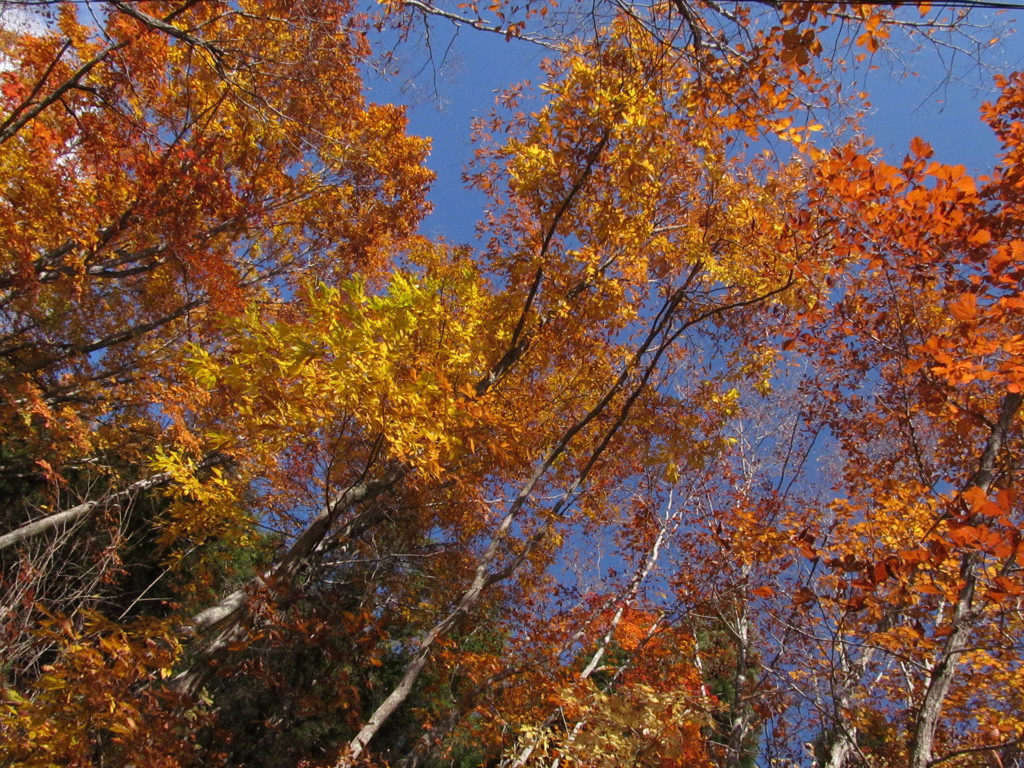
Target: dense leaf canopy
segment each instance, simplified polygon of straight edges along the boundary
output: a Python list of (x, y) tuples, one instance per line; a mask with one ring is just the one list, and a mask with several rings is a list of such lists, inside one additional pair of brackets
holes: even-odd
[[(1024, 380), (1024, 74), (1000, 75), (982, 117), (1003, 147), (984, 177), (936, 161), (926, 138), (913, 140), (899, 166), (885, 163), (856, 125), (863, 96), (844, 93), (847, 74), (901, 39), (970, 46), (970, 15), (926, 4), (739, 3), (451, 5), (399, 0), (368, 9), (343, 0), (150, 1), (12, 4), (0, 18), (0, 673), (0, 766), (543, 766), (687, 768), (1024, 765), (1024, 542), (1018, 484)], [(510, 88), (475, 126), (475, 158), (465, 177), (487, 200), (474, 245), (426, 238), (429, 140), (409, 135), (402, 107), (368, 102), (361, 77), (439, 23), (546, 47), (542, 83)]]

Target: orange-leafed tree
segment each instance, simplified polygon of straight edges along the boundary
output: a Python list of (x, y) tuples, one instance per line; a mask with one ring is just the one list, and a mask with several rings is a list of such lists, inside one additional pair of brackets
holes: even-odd
[(819, 359), (819, 384), (828, 406), (821, 410), (842, 463), (834, 483), (836, 499), (809, 519), (809, 553), (822, 565), (804, 593), (802, 612), (819, 616), (816, 634), (828, 654), (819, 660), (831, 681), (819, 758), (831, 768), (866, 759), (920, 768), (941, 762), (1013, 759), (1021, 737), (1019, 676), (1020, 514), (1016, 476), (1021, 444), (1021, 319), (1018, 162), (1021, 79), (999, 78), (1000, 96), (983, 111), (1003, 146), (1000, 160), (989, 176), (974, 178), (963, 167), (935, 162), (930, 145), (916, 138), (900, 166), (887, 165), (867, 151), (844, 147), (817, 158), (824, 185), (815, 208), (830, 220), (836, 248), (856, 265), (826, 289), (814, 315), (822, 321), (813, 334), (801, 331), (794, 343)]
[[(259, 561), (263, 538), (249, 531), (255, 517), (239, 503), (208, 506), (202, 521), (179, 518), (158, 489), (193, 478), (221, 485), (231, 459), (194, 430), (202, 405), (181, 384), (187, 342), (216, 347), (224, 341), (217, 328), (251, 303), (280, 302), (313, 276), (333, 282), (359, 273), (371, 279), (385, 269), (391, 244), (408, 236), (426, 209), (425, 141), (405, 136), (402, 109), (366, 102), (357, 69), (368, 54), (359, 17), (344, 3), (182, 3), (97, 3), (90, 17), (80, 5), (56, 3), (3, 34), (0, 226), (7, 244), (0, 259), (3, 316), (0, 346), (3, 518), (0, 540), (5, 685), (22, 685), (52, 666), (45, 678), (75, 684), (64, 662), (81, 672), (85, 660), (107, 664), (103, 648), (90, 655), (77, 650), (101, 637), (155, 633), (125, 624), (143, 616), (167, 618), (179, 561), (198, 578), (180, 596), (206, 600), (236, 577), (216, 542), (230, 540), (251, 550), (237, 562)], [(42, 760), (72, 763), (145, 732), (78, 720), (82, 733), (62, 728)], [(195, 457), (192, 475), (160, 461), (161, 452), (183, 449)], [(143, 677), (109, 681), (115, 690), (129, 691), (149, 674), (128, 665), (113, 668)], [(72, 622), (67, 633), (38, 632), (49, 616)], [(30, 720), (51, 706), (38, 694)], [(29, 740), (44, 743), (47, 731), (28, 730)], [(162, 630), (177, 648), (173, 623)], [(199, 480), (187, 494), (198, 501)]]

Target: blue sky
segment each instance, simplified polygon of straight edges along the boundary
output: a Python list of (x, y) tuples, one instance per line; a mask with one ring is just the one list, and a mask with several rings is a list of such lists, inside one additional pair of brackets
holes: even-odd
[[(438, 174), (430, 195), (436, 209), (424, 224), (424, 233), (430, 236), (443, 236), (455, 242), (470, 242), (474, 239), (475, 226), (482, 212), (484, 196), (465, 188), (461, 178), (463, 169), (472, 157), (471, 120), (486, 115), (493, 108), (498, 91), (515, 83), (539, 78), (539, 63), (551, 52), (537, 45), (514, 40), (506, 42), (500, 35), (464, 29), (452, 38), (456, 30), (448, 24), (438, 24), (433, 42), (439, 61), (446, 51), (447, 57), (435, 78), (430, 61), (411, 84), (397, 78), (386, 82), (378, 78), (367, 78), (370, 100), (407, 104), (409, 108), (410, 132), (432, 138), (432, 151), (427, 165)], [(415, 59), (402, 68), (416, 71), (425, 62)], [(407, 46), (402, 52), (417, 54), (414, 46)]]

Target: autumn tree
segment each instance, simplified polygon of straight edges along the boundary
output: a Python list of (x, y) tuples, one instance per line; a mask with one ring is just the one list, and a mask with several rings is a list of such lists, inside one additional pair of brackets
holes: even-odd
[[(91, 25), (73, 4), (57, 5), (33, 29), (5, 35), (2, 225), (6, 234), (3, 273), (3, 473), (5, 493), (3, 553), (5, 672), (9, 681), (38, 670), (54, 638), (42, 643), (33, 629), (48, 612), (58, 611), (82, 631), (87, 609), (123, 622), (131, 612), (118, 595), (138, 564), (125, 560), (139, 539), (149, 542), (144, 557), (153, 582), (168, 583), (169, 546), (201, 572), (208, 544), (225, 539), (250, 547), (256, 542), (252, 512), (228, 505), (208, 510), (207, 525), (183, 519), (155, 491), (184, 478), (177, 466), (157, 465), (164, 450), (189, 446), (197, 480), (221, 483), (229, 458), (190, 436), (196, 404), (179, 394), (184, 345), (191, 338), (218, 345), (217, 325), (250, 302), (271, 302), (294, 291), (299, 279), (376, 273), (385, 264), (381, 247), (410, 233), (425, 207), (424, 141), (403, 136), (401, 110), (364, 103), (356, 68), (367, 53), (357, 20), (343, 4), (103, 4), (103, 25)], [(160, 596), (141, 583), (133, 597)]]
[[(830, 397), (838, 404), (831, 426), (843, 443), (845, 465), (841, 499), (833, 504), (836, 584), (829, 590), (841, 601), (829, 610), (841, 621), (839, 643), (865, 643), (851, 658), (853, 680), (882, 662), (882, 679), (907, 692), (900, 735), (909, 765), (922, 766), (959, 754), (995, 753), (1019, 739), (1013, 676), (1019, 664), (1019, 645), (1013, 640), (1019, 565), (1014, 473), (1019, 445), (1020, 386), (1016, 361), (1018, 289), (1012, 229), (1018, 203), (1007, 186), (1020, 138), (1010, 127), (1021, 87), (1017, 78), (1000, 79), (1001, 96), (984, 111), (1004, 148), (1000, 162), (989, 177), (975, 180), (961, 167), (934, 162), (929, 144), (916, 139), (900, 167), (893, 167), (850, 149), (833, 154), (822, 165), (833, 188), (828, 206), (842, 218), (838, 241), (861, 261), (824, 313), (829, 316), (830, 366)], [(881, 242), (875, 233), (889, 214), (900, 218), (898, 234)], [(871, 394), (850, 384), (849, 376), (870, 378)], [(838, 180), (838, 161), (851, 187)], [(856, 718), (856, 705), (844, 705)], [(851, 639), (869, 633), (870, 641)]]
[[(405, 764), (746, 765), (760, 742), (784, 738), (778, 713), (790, 712), (828, 733), (821, 746), (835, 768), (864, 754), (865, 736), (883, 716), (898, 725), (887, 753), (921, 768), (947, 756), (1012, 748), (1019, 736), (1008, 698), (979, 707), (956, 669), (1012, 687), (1016, 665), (1017, 538), (1011, 477), (1018, 409), (1015, 244), (1018, 79), (988, 112), (1007, 149), (1004, 163), (982, 187), (952, 167), (930, 164), (921, 141), (900, 169), (882, 165), (862, 143), (815, 139), (839, 98), (838, 59), (822, 55), (829, 36), (874, 53), (895, 30), (934, 26), (873, 5), (587, 7), (594, 34), (558, 37), (538, 88), (513, 88), (476, 128), (476, 157), (467, 178), (488, 200), (477, 247), (430, 241), (416, 231), (426, 207), (425, 140), (407, 136), (401, 108), (366, 102), (358, 69), (369, 60), (368, 32), (409, 36), (419, 14), (515, 36), (545, 37), (551, 6), (493, 7), (501, 23), (423, 3), (392, 3), (374, 17), (345, 3), (251, 1), (54, 4), (36, 29), (4, 35), (1, 225), (7, 235), (3, 266), (2, 569), (5, 663), (0, 725), (16, 764)], [(789, 436), (768, 449), (743, 431), (800, 355), (817, 396), (777, 398)], [(828, 499), (791, 490), (820, 430), (832, 433), (842, 471)], [(808, 716), (801, 692), (833, 704)], [(806, 677), (783, 681), (799, 658)]]

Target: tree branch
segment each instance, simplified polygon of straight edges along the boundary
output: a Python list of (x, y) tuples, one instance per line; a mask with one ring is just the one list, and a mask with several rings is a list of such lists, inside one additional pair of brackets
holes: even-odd
[[(118, 506), (126, 502), (130, 503), (137, 495), (172, 483), (174, 478), (169, 472), (162, 472), (138, 481), (121, 491), (113, 493), (99, 499), (88, 501), (71, 508), (25, 524), (12, 531), (0, 536), (0, 552), (58, 528), (74, 524), (100, 510)], [(197, 468), (204, 469), (228, 463), (228, 456), (221, 454), (214, 454), (200, 463)]]

